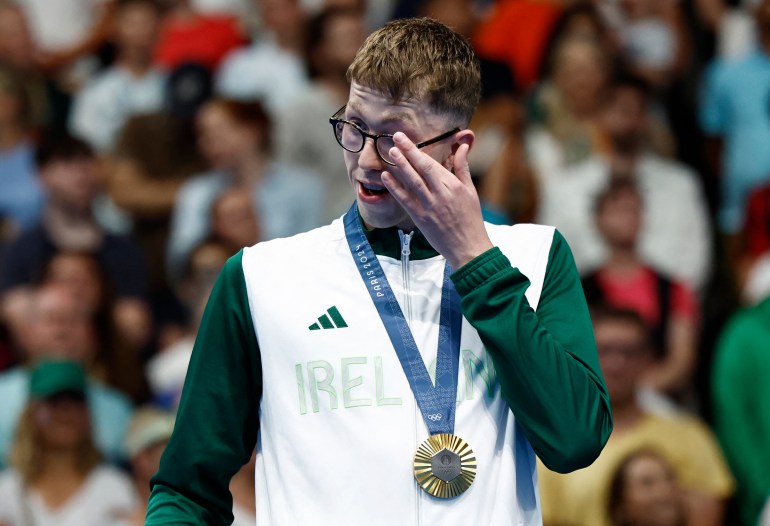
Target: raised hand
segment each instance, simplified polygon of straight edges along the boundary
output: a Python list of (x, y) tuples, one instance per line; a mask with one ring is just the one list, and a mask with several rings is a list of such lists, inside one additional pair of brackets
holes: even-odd
[(397, 168), (382, 173), (382, 181), (390, 193), (406, 211), (434, 248), (446, 258), (452, 268), (457, 269), (493, 246), (484, 227), (478, 195), (472, 181), (468, 163), (469, 141), (461, 143), (451, 157), (454, 173), (426, 153), (416, 148), (414, 144), (405, 134), (399, 132), (394, 135), (395, 146), (390, 151), (391, 157)]

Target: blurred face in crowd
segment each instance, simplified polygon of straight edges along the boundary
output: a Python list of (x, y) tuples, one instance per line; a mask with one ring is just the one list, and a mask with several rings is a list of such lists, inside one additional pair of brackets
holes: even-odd
[(35, 47), (24, 13), (19, 7), (0, 3), (0, 60), (18, 68), (26, 69), (34, 66)]
[(632, 524), (638, 526), (683, 526), (685, 522), (685, 511), (682, 495), (670, 466), (660, 457), (651, 453), (637, 455), (625, 465), (620, 475), (620, 499), (613, 513), (615, 522), (619, 524)]
[(365, 39), (365, 27), (362, 15), (351, 12), (347, 12), (338, 16), (331, 17), (326, 24), (324, 40), (319, 51), (319, 68), (332, 71), (339, 75), (344, 75), (348, 67), (355, 57), (357, 51)]
[(92, 354), (90, 315), (68, 288), (57, 286), (46, 286), (36, 292), (32, 301), (30, 317), (26, 337), (29, 358), (33, 361), (43, 358), (63, 358), (82, 362)]
[(424, 2), (420, 14), (437, 20), (443, 23), (457, 32), (467, 37), (471, 36), (476, 25), (478, 18), (474, 10), (472, 0), (429, 0)]
[(75, 213), (84, 213), (90, 211), (92, 202), (100, 188), (99, 174), (97, 161), (93, 157), (83, 156), (72, 159), (55, 159), (40, 168), (40, 176), (48, 192), (50, 199), (57, 205)]
[(602, 128), (610, 140), (614, 149), (620, 153), (631, 154), (637, 152), (643, 143), (648, 124), (646, 95), (637, 89), (625, 86), (614, 88), (602, 113), (600, 121)]
[(212, 230), (216, 236), (226, 242), (229, 246), (240, 248), (250, 246), (257, 242), (259, 237), (259, 227), (252, 203), (251, 192), (246, 188), (235, 188), (224, 193), (217, 199), (212, 210)]
[(89, 413), (84, 394), (73, 392), (62, 392), (39, 401), (34, 411), (34, 419), (38, 435), (48, 450), (69, 450), (76, 449), (86, 441), (90, 434), (90, 428)]
[(604, 317), (595, 321), (594, 328), (594, 333), (597, 345), (600, 366), (603, 373), (613, 407), (625, 407), (634, 403), (638, 381), (648, 364), (649, 351), (647, 345), (644, 326), (629, 320), (611, 317)]
[(262, 141), (262, 135), (259, 130), (238, 122), (219, 104), (214, 102), (203, 105), (196, 118), (196, 127), (199, 147), (202, 154), (213, 167), (221, 169), (234, 169), (240, 160), (256, 151)]
[(554, 65), (553, 80), (569, 109), (579, 117), (590, 114), (598, 107), (608, 78), (608, 66), (602, 51), (594, 40), (583, 38), (571, 38), (561, 44), (556, 53)]
[(157, 36), (161, 17), (159, 11), (150, 4), (143, 2), (134, 2), (126, 5), (119, 10), (116, 23), (116, 44), (121, 51), (138, 52), (151, 57)]
[(302, 25), (303, 13), (298, 0), (259, 0), (259, 5), (263, 24), (267, 28), (276, 33), (293, 32)]
[(604, 200), (596, 216), (597, 228), (608, 246), (628, 249), (632, 249), (636, 244), (642, 220), (642, 203), (638, 194), (633, 190), (629, 188), (621, 190)]
[(91, 312), (99, 308), (103, 293), (103, 286), (100, 269), (96, 260), (89, 255), (74, 253), (59, 253), (49, 262), (44, 280), (45, 284), (57, 286), (67, 290), (77, 301), (80, 306)]

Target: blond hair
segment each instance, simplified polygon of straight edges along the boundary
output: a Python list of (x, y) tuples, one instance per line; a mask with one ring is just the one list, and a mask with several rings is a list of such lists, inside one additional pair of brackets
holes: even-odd
[[(15, 469), (21, 476), (24, 483), (28, 484), (40, 476), (44, 468), (43, 463), (43, 444), (35, 421), (34, 414), (40, 403), (39, 401), (29, 401), (21, 415), (11, 448), (9, 458), (9, 465)], [(87, 474), (101, 462), (102, 458), (93, 441), (90, 431), (79, 445), (76, 468), (81, 474)]]
[(389, 95), (393, 101), (401, 101), (408, 98), (414, 98), (426, 101), (436, 112), (449, 114), (460, 120), (459, 124), (467, 125), (471, 118), (480, 99), (480, 67), (477, 57), (466, 39), (438, 21), (428, 18), (413, 18), (392, 21), (370, 35), (359, 50), (347, 73), (348, 80)]

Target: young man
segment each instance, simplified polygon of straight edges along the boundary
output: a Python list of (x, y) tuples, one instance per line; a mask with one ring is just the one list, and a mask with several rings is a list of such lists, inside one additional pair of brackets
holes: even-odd
[(146, 524), (228, 524), (232, 519), (228, 481), (256, 447), (257, 524), (541, 524), (534, 455), (563, 473), (593, 462), (609, 436), (612, 420), (580, 283), (566, 243), (553, 228), (538, 226), (495, 227), (484, 223), (466, 161), (475, 134), (466, 128), (479, 97), (479, 65), (468, 43), (444, 25), (427, 18), (391, 22), (368, 38), (349, 69), (351, 87), (347, 105), (331, 119), (357, 200), (343, 219), (299, 236), (257, 244), (229, 260), (213, 291), (196, 342), (174, 432), (154, 483)]
[(660, 416), (647, 411), (639, 405), (637, 396), (643, 376), (651, 363), (652, 353), (648, 330), (642, 318), (633, 311), (610, 308), (598, 308), (591, 313), (601, 367), (611, 399), (614, 428), (612, 436), (598, 458), (590, 467), (566, 475), (554, 473), (541, 467), (538, 471), (541, 490), (543, 517), (545, 524), (584, 526), (610, 526), (614, 523), (608, 513), (608, 503), (611, 479), (622, 461), (637, 449), (657, 451), (670, 465), (684, 493), (689, 524), (716, 526), (724, 524), (725, 504), (733, 492), (734, 482), (713, 434), (699, 418), (681, 413)]

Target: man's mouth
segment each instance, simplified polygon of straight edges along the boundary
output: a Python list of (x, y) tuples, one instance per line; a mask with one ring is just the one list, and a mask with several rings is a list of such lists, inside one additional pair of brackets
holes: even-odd
[(376, 196), (388, 194), (388, 190), (382, 185), (367, 183), (359, 182), (361, 190), (364, 195), (371, 196)]

